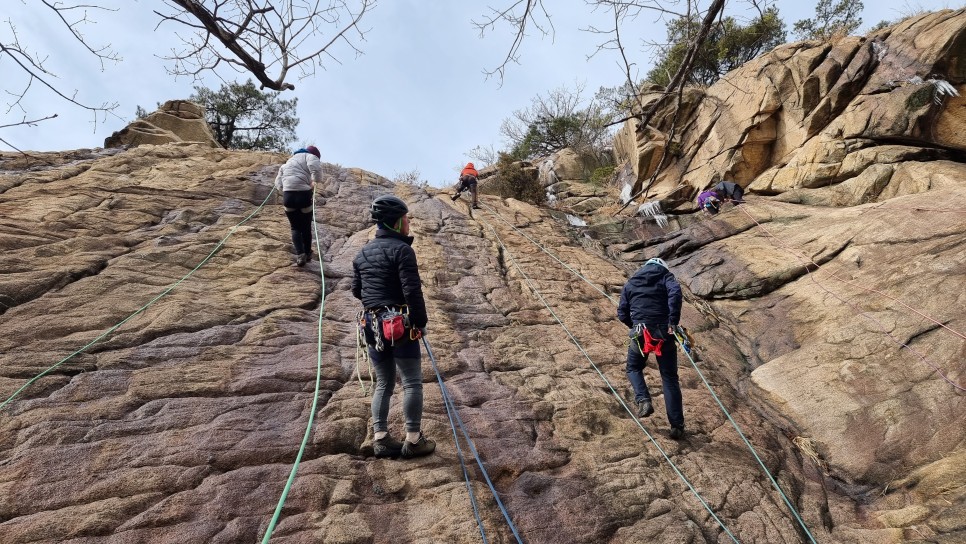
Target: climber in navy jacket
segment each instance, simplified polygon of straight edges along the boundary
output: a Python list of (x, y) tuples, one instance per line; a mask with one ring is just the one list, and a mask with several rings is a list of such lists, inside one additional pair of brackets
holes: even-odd
[(626, 368), (628, 378), (633, 388), (639, 417), (649, 417), (654, 411), (643, 373), (649, 352), (655, 353), (661, 377), (668, 420), (671, 426), (670, 437), (678, 440), (684, 436), (684, 420), (682, 399), (677, 370), (677, 361), (673, 330), (679, 323), (682, 304), (682, 292), (679, 284), (662, 259), (655, 258), (647, 261), (627, 282), (623, 288), (617, 311), (618, 319), (631, 329)]

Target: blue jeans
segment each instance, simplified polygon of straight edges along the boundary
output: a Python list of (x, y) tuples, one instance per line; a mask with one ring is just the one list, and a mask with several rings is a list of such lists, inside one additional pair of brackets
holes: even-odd
[[(665, 405), (668, 420), (671, 426), (684, 426), (683, 403), (677, 369), (677, 363), (676, 346), (672, 337), (665, 340), (662, 349), (662, 355), (656, 357), (662, 381)], [(635, 402), (652, 399), (646, 385), (643, 370), (646, 365), (647, 358), (641, 353), (638, 341), (632, 339), (628, 351), (626, 367), (626, 373), (635, 393)], [(669, 325), (663, 324), (653, 326), (653, 328), (666, 331)]]
[(407, 340), (398, 341), (393, 345), (386, 344), (384, 351), (378, 351), (373, 347), (368, 347), (368, 351), (376, 376), (376, 382), (371, 407), (374, 432), (388, 431), (387, 420), (391, 397), (395, 389), (397, 367), (399, 372), (403, 389), (403, 402), (402, 406), (406, 432), (419, 432), (421, 428), (421, 420), (423, 404), (423, 395), (420, 346), (418, 342)]

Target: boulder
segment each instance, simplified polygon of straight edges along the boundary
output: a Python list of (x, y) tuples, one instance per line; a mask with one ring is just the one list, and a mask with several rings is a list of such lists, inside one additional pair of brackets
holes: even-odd
[(152, 144), (156, 145), (173, 142), (186, 142), (201, 143), (210, 147), (221, 147), (206, 121), (203, 107), (195, 103), (183, 100), (170, 100), (161, 105), (158, 110), (141, 119), (136, 120), (123, 129), (114, 133), (105, 140), (104, 147), (138, 146), (144, 144)]

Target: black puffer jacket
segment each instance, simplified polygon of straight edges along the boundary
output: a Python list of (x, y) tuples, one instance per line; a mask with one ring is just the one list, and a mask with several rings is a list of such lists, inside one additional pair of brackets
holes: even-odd
[(425, 327), (428, 320), (415, 253), (411, 246), (413, 238), (380, 228), (376, 233), (376, 237), (365, 245), (354, 259), (352, 289), (353, 295), (361, 300), (365, 309), (376, 309), (386, 306), (395, 306), (408, 305), (412, 325), (418, 328)]
[(682, 292), (679, 284), (671, 272), (659, 264), (648, 264), (639, 269), (627, 282), (622, 291), (617, 312), (619, 318), (628, 328), (640, 323), (650, 325), (667, 324), (674, 326), (679, 324), (682, 302)]

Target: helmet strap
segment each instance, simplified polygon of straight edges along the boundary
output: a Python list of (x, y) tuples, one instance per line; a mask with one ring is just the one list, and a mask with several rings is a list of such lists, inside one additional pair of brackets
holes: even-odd
[(401, 233), (402, 223), (403, 217), (401, 217), (395, 222), (395, 226), (391, 226), (387, 223), (383, 222), (382, 225), (388, 229), (393, 231), (397, 233)]

